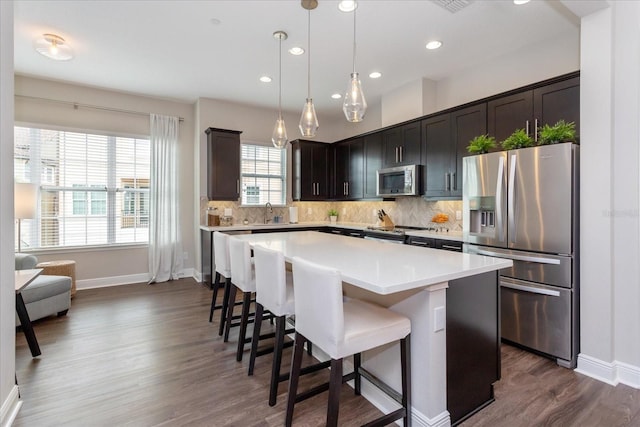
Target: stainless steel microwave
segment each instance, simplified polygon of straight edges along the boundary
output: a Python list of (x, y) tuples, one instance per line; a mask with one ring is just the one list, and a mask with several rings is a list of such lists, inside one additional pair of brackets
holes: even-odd
[(384, 197), (413, 196), (419, 195), (419, 184), (418, 175), (419, 167), (415, 164), (377, 170), (377, 196)]

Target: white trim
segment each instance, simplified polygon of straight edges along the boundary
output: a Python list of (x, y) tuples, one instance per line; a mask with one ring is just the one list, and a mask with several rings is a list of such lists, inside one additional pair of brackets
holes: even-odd
[(22, 405), (22, 402), (19, 397), (19, 390), (17, 385), (15, 385), (10, 392), (6, 400), (2, 404), (0, 412), (0, 426), (5, 427), (11, 426), (15, 420), (20, 409)]
[(640, 367), (634, 366), (623, 362), (615, 361), (611, 363), (603, 361), (587, 355), (581, 354), (578, 357), (578, 366), (575, 371), (595, 379), (606, 383), (615, 386), (621, 383), (640, 390)]
[[(124, 275), (91, 279), (77, 280), (76, 283), (76, 289), (81, 290), (108, 287), (149, 282), (150, 277), (149, 273), (137, 273), (139, 274)], [(187, 269), (183, 269), (179, 275), (180, 278), (184, 278), (193, 277), (195, 280), (194, 273), (194, 268), (188, 268)]]

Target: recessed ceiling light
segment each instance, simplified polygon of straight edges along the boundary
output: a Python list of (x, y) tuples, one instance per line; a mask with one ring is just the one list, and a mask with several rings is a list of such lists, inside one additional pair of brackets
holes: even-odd
[(426, 46), (427, 49), (432, 50), (440, 48), (442, 46), (442, 42), (437, 40), (434, 40), (427, 43)]
[(375, 79), (380, 78), (382, 75), (382, 73), (376, 71), (369, 74), (369, 76), (370, 78)]
[(268, 76), (265, 75), (260, 77), (259, 80), (264, 83), (270, 83), (272, 80), (272, 78)]
[(62, 61), (73, 59), (73, 52), (70, 46), (66, 44), (64, 38), (54, 34), (44, 34), (34, 42), (34, 47), (37, 52), (51, 59)]
[(513, 0), (513, 3), (516, 5), (522, 5), (527, 3), (531, 0)]
[(339, 2), (338, 7), (340, 11), (345, 12), (350, 12), (356, 9), (357, 7), (357, 2), (354, 0), (343, 0)]
[(289, 53), (296, 56), (302, 55), (305, 51), (303, 48), (299, 47), (295, 46), (297, 47), (293, 47), (288, 50)]
[(343, 97), (342, 96), (340, 93), (335, 93), (331, 95), (331, 98), (335, 99), (339, 99)]

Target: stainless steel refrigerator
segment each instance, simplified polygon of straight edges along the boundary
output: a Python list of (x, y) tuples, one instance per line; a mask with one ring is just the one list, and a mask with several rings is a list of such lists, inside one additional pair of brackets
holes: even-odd
[(513, 259), (514, 267), (500, 271), (501, 299), (501, 334), (503, 339), (556, 359), (558, 365), (575, 368), (579, 345), (579, 232), (579, 145), (563, 143), (466, 157), (463, 160), (463, 229), (466, 235), (464, 252)]

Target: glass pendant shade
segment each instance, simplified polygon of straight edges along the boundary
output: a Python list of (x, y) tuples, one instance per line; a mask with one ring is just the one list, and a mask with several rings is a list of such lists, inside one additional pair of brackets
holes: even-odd
[(314, 106), (311, 98), (307, 98), (302, 113), (299, 124), (299, 128), (302, 135), (303, 136), (308, 138), (315, 137), (319, 125), (316, 114)]
[(272, 135), (271, 139), (274, 147), (279, 148), (285, 148), (288, 141), (287, 133), (285, 123), (281, 116), (278, 116)]
[(350, 82), (344, 98), (343, 107), (343, 111), (347, 120), (350, 122), (358, 122), (362, 121), (366, 112), (367, 106), (358, 73), (352, 73)]

